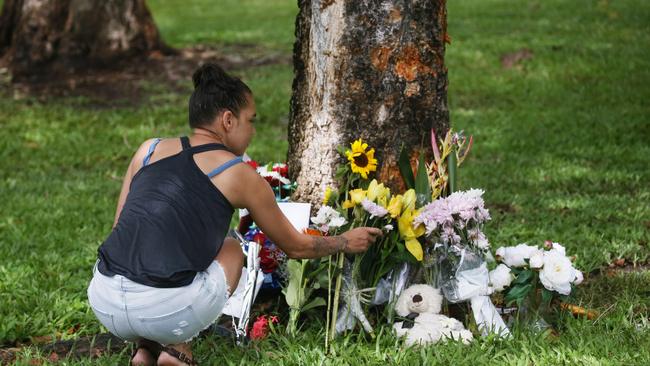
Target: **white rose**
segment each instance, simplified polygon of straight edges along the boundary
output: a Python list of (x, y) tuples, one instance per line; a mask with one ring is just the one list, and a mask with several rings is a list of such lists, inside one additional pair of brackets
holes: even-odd
[(505, 247), (499, 247), (496, 251), (496, 256), (503, 258), (505, 257)]
[(503, 264), (499, 264), (495, 269), (489, 272), (489, 279), (491, 284), (495, 291), (500, 292), (510, 285), (514, 278), (512, 274), (511, 269), (507, 266)]
[(576, 277), (576, 271), (573, 267), (570, 260), (563, 254), (559, 251), (554, 249), (544, 253), (544, 264), (539, 276), (540, 280), (546, 289), (557, 292), (563, 295), (569, 295), (571, 291), (571, 283)]
[(563, 246), (559, 243), (553, 242), (552, 245), (552, 249), (556, 250), (562, 254), (562, 255), (566, 255), (566, 251), (564, 246)]
[(510, 267), (522, 267), (526, 265), (526, 261), (525, 260), (530, 258), (533, 253), (539, 249), (535, 246), (531, 246), (524, 244), (520, 244), (513, 247), (506, 247), (497, 249), (496, 254), (501, 257), (501, 259), (504, 263)]
[(581, 271), (577, 270), (575, 270), (575, 278), (573, 282), (573, 284), (578, 285), (582, 283), (584, 279), (583, 274)]
[(530, 268), (541, 268), (544, 264), (544, 251), (542, 250), (536, 250), (531, 256), (529, 260), (529, 264)]

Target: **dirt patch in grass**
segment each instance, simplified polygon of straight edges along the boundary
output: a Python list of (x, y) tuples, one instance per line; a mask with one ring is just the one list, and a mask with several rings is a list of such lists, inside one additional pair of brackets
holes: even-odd
[(73, 70), (62, 68), (25, 80), (13, 81), (7, 67), (0, 60), (0, 93), (15, 99), (31, 97), (44, 101), (52, 98), (69, 97), (84, 97), (87, 101), (86, 105), (100, 108), (116, 106), (137, 106), (152, 92), (146, 87), (154, 83), (174, 91), (187, 91), (191, 84), (191, 76), (195, 69), (206, 62), (215, 62), (228, 71), (237, 74), (238, 70), (274, 64), (291, 64), (291, 55), (287, 53), (268, 49), (257, 45), (243, 44), (222, 46), (199, 45), (177, 50), (172, 54), (152, 53), (143, 59), (120, 62), (100, 69)]

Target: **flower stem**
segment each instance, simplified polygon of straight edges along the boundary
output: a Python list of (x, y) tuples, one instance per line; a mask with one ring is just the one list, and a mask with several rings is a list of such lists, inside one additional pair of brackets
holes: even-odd
[(328, 286), (327, 307), (326, 322), (326, 326), (325, 333), (326, 331), (325, 344), (325, 354), (329, 353), (329, 336), (331, 317), (331, 289), (332, 279), (331, 272), (332, 258), (331, 254), (328, 258), (328, 264), (327, 268), (328, 278)]
[(334, 294), (334, 301), (332, 310), (332, 314), (329, 337), (331, 342), (333, 340), (336, 333), (336, 324), (338, 312), (340, 296), (341, 285), (342, 279), (342, 274), (343, 264), (345, 257), (344, 253), (337, 253), (337, 276)]

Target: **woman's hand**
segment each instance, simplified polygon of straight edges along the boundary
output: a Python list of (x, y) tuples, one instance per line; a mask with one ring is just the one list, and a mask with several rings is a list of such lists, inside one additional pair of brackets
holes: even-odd
[(382, 231), (378, 228), (366, 227), (359, 227), (350, 230), (340, 235), (342, 237), (347, 241), (343, 251), (349, 254), (363, 253), (368, 249), (370, 245), (374, 243), (378, 237), (382, 235)]

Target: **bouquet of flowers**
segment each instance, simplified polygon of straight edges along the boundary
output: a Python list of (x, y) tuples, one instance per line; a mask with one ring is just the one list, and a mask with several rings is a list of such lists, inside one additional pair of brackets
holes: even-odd
[(434, 284), (441, 286), (446, 297), (449, 301), (456, 302), (462, 300), (457, 291), (454, 281), (462, 259), (476, 258), (475, 263), (478, 267), (485, 262), (486, 257), (489, 253), (489, 243), (482, 229), (484, 223), (490, 219), (489, 211), (485, 208), (482, 196), (484, 192), (478, 189), (455, 192), (447, 197), (438, 199), (422, 208), (414, 223), (424, 225), (427, 238), (427, 259), (425, 265), (431, 268), (429, 281)]
[[(326, 187), (323, 203), (316, 216), (312, 218), (312, 223), (324, 235), (335, 235), (356, 227), (368, 226), (381, 229), (385, 233), (366, 253), (355, 255), (336, 254), (336, 258), (329, 257), (327, 268), (329, 278), (326, 344), (338, 333), (351, 329), (359, 322), (367, 333), (373, 334), (373, 329), (364, 313), (364, 305), (371, 304), (378, 282), (390, 272), (397, 269), (402, 263), (415, 262), (421, 259), (421, 245), (412, 243), (424, 230), (413, 231), (412, 224), (415, 213), (415, 191), (411, 190), (402, 194), (394, 194), (388, 187), (369, 176), (376, 170), (377, 162), (374, 156), (375, 151), (360, 139), (351, 144), (349, 149), (340, 148), (339, 152), (348, 164), (341, 165), (337, 171), (337, 188)], [(399, 227), (399, 231), (393, 229)]]
[(295, 182), (292, 183), (288, 178), (288, 166), (283, 163), (270, 163), (264, 166), (259, 166), (253, 161), (250, 165), (256, 168), (257, 173), (261, 175), (270, 185), (275, 192), (277, 201), (284, 201), (288, 200), (291, 193), (295, 190), (296, 186)]
[(554, 298), (565, 298), (570, 295), (575, 285), (579, 285), (583, 280), (583, 273), (574, 267), (563, 246), (559, 243), (546, 241), (542, 247), (521, 244), (510, 247), (501, 247), (496, 250), (496, 259), (500, 264), (489, 273), (490, 283), (495, 292), (504, 292), (506, 304), (516, 303), (522, 316), (522, 309), (532, 316), (533, 326), (541, 330), (548, 326), (543, 316), (551, 309)]

